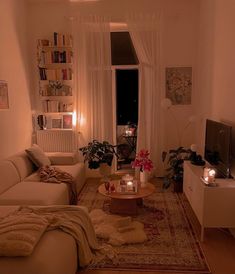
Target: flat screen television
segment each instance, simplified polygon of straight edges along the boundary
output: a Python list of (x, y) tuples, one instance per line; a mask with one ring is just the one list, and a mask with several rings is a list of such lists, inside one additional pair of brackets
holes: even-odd
[(227, 178), (231, 178), (231, 169), (232, 151), (231, 147), (232, 137), (232, 126), (227, 125), (227, 124), (207, 119), (206, 122), (206, 129), (205, 150), (204, 157), (206, 161), (213, 166), (216, 170), (217, 177)]
[(206, 161), (216, 169), (216, 177), (228, 178), (231, 177), (230, 170), (231, 172), (231, 141), (232, 127), (226, 124), (207, 119), (206, 122), (206, 127), (205, 146), (204, 157)]

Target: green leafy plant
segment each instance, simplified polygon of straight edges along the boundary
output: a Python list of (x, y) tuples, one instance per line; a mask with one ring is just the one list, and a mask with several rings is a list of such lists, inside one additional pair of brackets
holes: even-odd
[(105, 163), (110, 166), (112, 165), (113, 158), (114, 156), (118, 157), (118, 156), (115, 150), (115, 146), (106, 141), (100, 142), (96, 140), (92, 140), (94, 141), (88, 143), (88, 145), (79, 149), (82, 153), (84, 157), (84, 162), (88, 162), (88, 167), (91, 169), (96, 169), (100, 167), (100, 164)]
[(177, 149), (172, 149), (167, 153), (165, 150), (162, 154), (162, 158), (163, 162), (168, 158), (168, 163), (167, 161), (168, 166), (166, 170), (166, 174), (163, 181), (163, 188), (165, 189), (169, 188), (172, 183), (181, 184), (182, 186), (183, 178), (183, 164), (184, 160), (189, 160), (191, 156), (192, 152), (191, 149), (186, 149), (182, 147), (178, 147)]

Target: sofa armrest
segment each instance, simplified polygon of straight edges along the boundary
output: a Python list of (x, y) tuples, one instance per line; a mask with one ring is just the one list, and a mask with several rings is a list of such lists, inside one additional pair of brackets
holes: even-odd
[(77, 163), (78, 163), (78, 154), (76, 153), (58, 152), (47, 152), (46, 154), (49, 158), (51, 162), (52, 165), (73, 165)]

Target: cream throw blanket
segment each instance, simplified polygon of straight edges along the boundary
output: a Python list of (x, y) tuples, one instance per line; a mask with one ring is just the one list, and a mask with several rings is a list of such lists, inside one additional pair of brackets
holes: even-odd
[(99, 247), (96, 240), (94, 229), (88, 214), (83, 207), (75, 206), (46, 206), (42, 207), (38, 206), (22, 206), (16, 211), (4, 217), (0, 218), (0, 256), (26, 256), (31, 254), (35, 246), (44, 232), (49, 230), (60, 229), (74, 237), (78, 247), (78, 256), (79, 264), (82, 268), (90, 263), (95, 263), (108, 254), (110, 258), (113, 256), (112, 251), (108, 246)]
[(73, 176), (70, 174), (55, 167), (49, 166), (44, 166), (40, 168), (39, 167), (38, 173), (40, 177), (40, 181), (45, 182), (52, 183), (56, 183), (58, 184), (63, 183), (67, 184), (68, 188), (69, 188), (70, 204), (72, 205), (76, 205), (77, 203), (77, 194), (76, 187)]

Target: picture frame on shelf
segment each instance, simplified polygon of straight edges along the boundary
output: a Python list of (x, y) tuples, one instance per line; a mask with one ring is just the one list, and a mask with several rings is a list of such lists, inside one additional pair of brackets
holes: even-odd
[(64, 115), (63, 116), (63, 129), (72, 129), (72, 114), (66, 114)]
[(51, 121), (51, 128), (54, 129), (61, 129), (62, 127), (62, 119), (60, 118), (52, 118)]
[(8, 92), (8, 83), (6, 81), (2, 80), (0, 80), (0, 110), (9, 109), (9, 105)]

